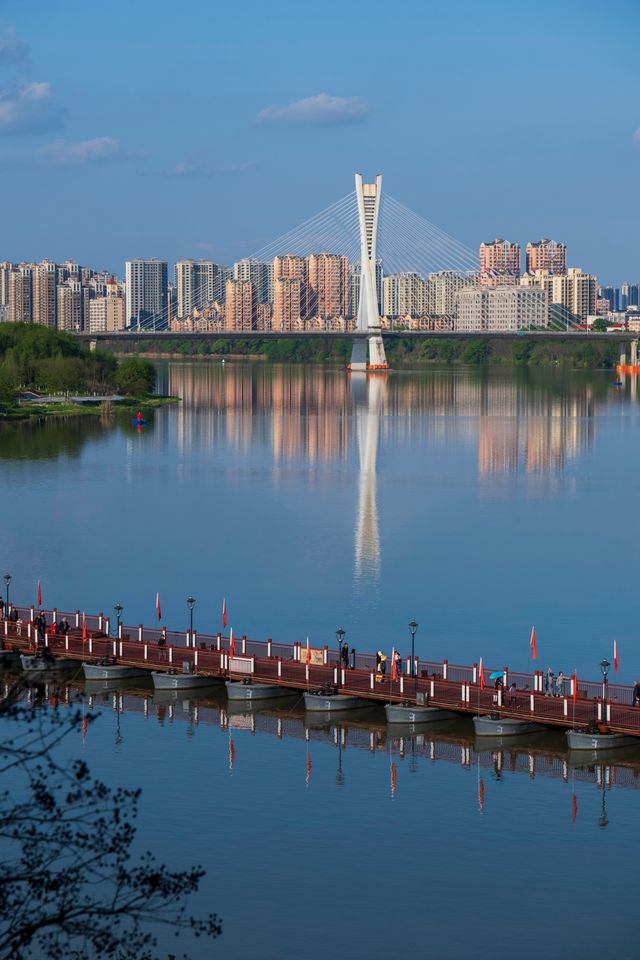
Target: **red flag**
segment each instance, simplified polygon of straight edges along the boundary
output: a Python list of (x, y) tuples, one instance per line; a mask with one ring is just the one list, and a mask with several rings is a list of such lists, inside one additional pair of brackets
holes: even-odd
[(391, 765), (391, 793), (392, 799), (395, 798), (396, 791), (397, 787), (397, 766), (394, 761)]
[(530, 641), (531, 656), (533, 660), (537, 659), (537, 647), (536, 642), (535, 627), (532, 627)]
[(478, 795), (479, 809), (481, 813), (484, 810), (485, 796), (485, 787), (484, 782), (482, 778), (480, 778), (479, 783), (478, 791)]
[(230, 628), (230, 656), (233, 657), (235, 656), (235, 641), (232, 628)]
[(309, 642), (309, 638), (307, 636), (307, 638), (306, 662), (307, 666), (310, 666), (311, 662), (311, 650)]
[(575, 704), (577, 700), (577, 692), (578, 684), (577, 671), (574, 670), (573, 681), (573, 703)]
[(87, 629), (86, 616), (83, 612), (83, 618), (82, 637), (83, 643), (85, 643), (87, 639)]
[(479, 681), (480, 689), (484, 691), (485, 685), (485, 676), (484, 672), (483, 661), (480, 657), (479, 672)]
[(572, 823), (575, 823), (577, 818), (577, 797), (574, 792), (572, 795)]
[(156, 597), (156, 601), (155, 603), (158, 621), (162, 620), (161, 619), (161, 604), (159, 594), (159, 592), (157, 592)]
[(42, 607), (42, 599), (41, 584), (40, 580), (38, 580), (37, 587), (37, 603), (38, 607)]
[(222, 614), (222, 620), (223, 628), (227, 626), (227, 612), (226, 599), (227, 598), (223, 599)]
[(614, 641), (614, 653), (613, 657), (614, 667), (614, 671), (617, 675), (619, 666), (618, 654), (617, 641)]
[(235, 759), (235, 747), (234, 742), (232, 738), (230, 738), (229, 745), (229, 769), (233, 770)]
[(392, 651), (392, 661), (391, 678), (393, 682), (397, 681), (398, 669), (397, 660), (397, 656), (394, 648)]

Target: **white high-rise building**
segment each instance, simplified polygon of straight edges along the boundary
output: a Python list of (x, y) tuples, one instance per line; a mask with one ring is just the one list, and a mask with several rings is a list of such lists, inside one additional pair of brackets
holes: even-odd
[(220, 269), (217, 264), (206, 260), (184, 260), (176, 263), (175, 268), (175, 280), (177, 304), (177, 317), (181, 319), (191, 315), (194, 309), (200, 309), (213, 302), (219, 300), (219, 275)]
[(464, 288), (457, 293), (457, 313), (456, 330), (464, 332), (506, 332), (529, 328), (546, 326), (548, 322), (548, 306), (547, 295), (544, 289), (538, 287), (506, 286), (492, 287), (473, 286)]
[(167, 262), (156, 259), (146, 260), (140, 258), (126, 262), (126, 325), (155, 326), (161, 328), (167, 327), (167, 307), (168, 297)]
[(429, 312), (428, 296), (429, 290), (427, 282), (421, 277), (414, 273), (406, 273), (402, 274), (393, 274), (384, 278), (384, 304), (383, 309), (385, 316), (392, 317), (412, 316), (414, 317), (423, 316)]
[(235, 263), (233, 269), (233, 279), (237, 281), (250, 281), (253, 285), (257, 305), (269, 303), (273, 300), (273, 264), (269, 262), (263, 262), (246, 258)]

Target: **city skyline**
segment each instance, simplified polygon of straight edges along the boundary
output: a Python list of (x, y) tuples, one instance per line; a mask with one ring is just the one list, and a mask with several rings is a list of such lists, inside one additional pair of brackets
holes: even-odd
[[(5, 176), (10, 179), (5, 215), (12, 226), (12, 250), (3, 253), (19, 261), (73, 257), (118, 273), (124, 259), (160, 257), (169, 261), (203, 256), (224, 264), (246, 256), (344, 191), (350, 169), (363, 169), (367, 177), (383, 169), (390, 188), (401, 200), (473, 248), (484, 237), (509, 236), (522, 247), (529, 237), (559, 236), (573, 252), (573, 261), (616, 287), (636, 276), (637, 252), (628, 198), (634, 195), (640, 152), (636, 101), (637, 69), (633, 46), (640, 14), (631, 2), (610, 4), (604, 19), (598, 2), (582, 3), (578, 19), (570, 4), (561, 8), (542, 0), (535, 17), (496, 0), (480, 10), (468, 1), (430, 9), (412, 3), (392, 10), (375, 3), (375, 17), (364, 18), (364, 4), (303, 11), (286, 1), (267, 11), (253, 2), (239, 11), (192, 1), (188, 14), (198, 26), (184, 43), (166, 28), (170, 9), (160, 0), (147, 17), (144, 3), (132, 9), (115, 0), (109, 26), (94, 8), (69, 0), (64, 15), (9, 0), (0, 5), (0, 132)], [(353, 56), (355, 39), (365, 47), (375, 33), (401, 54), (390, 72)], [(500, 110), (491, 111), (491, 98), (474, 108), (474, 89), (494, 90), (500, 88)], [(541, 73), (553, 69), (555, 100), (541, 101)], [(531, 172), (554, 171), (536, 185)], [(400, 149), (410, 125), (412, 149)], [(111, 24), (127, 24), (114, 39)], [(615, 164), (616, 178), (607, 176), (607, 163)], [(113, 49), (118, 49), (118, 71), (113, 70)], [(607, 70), (595, 68), (607, 54)]]

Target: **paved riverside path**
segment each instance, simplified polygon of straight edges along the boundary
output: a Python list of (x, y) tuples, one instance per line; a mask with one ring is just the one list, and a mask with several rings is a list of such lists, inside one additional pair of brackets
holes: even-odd
[[(313, 663), (306, 663), (306, 647), (298, 643), (286, 644), (235, 637), (233, 657), (228, 636), (166, 632), (166, 643), (160, 646), (161, 631), (157, 628), (121, 626), (118, 637), (110, 637), (111, 623), (105, 616), (45, 611), (48, 625), (66, 616), (72, 628), (67, 636), (56, 634), (47, 638), (51, 653), (79, 660), (95, 661), (109, 655), (122, 664), (160, 671), (192, 671), (211, 676), (268, 683), (310, 692), (334, 684), (341, 692), (377, 702), (423, 703), (460, 713), (519, 718), (561, 728), (585, 728), (595, 722), (605, 723), (611, 732), (640, 736), (640, 707), (633, 706), (633, 687), (611, 683), (604, 689), (603, 682), (578, 680), (575, 700), (573, 694), (573, 677), (566, 677), (563, 696), (545, 696), (543, 672), (521, 673), (503, 669), (504, 689), (497, 690), (490, 682), (481, 690), (477, 665), (466, 666), (415, 658), (414, 677), (409, 676), (406, 660), (395, 681), (391, 678), (389, 657), (385, 676), (376, 672), (374, 654), (352, 652), (348, 669), (337, 665), (337, 649), (313, 647)], [(35, 652), (34, 608), (18, 607), (20, 622), (0, 622), (0, 635), (4, 648)], [(83, 639), (82, 618), (85, 617), (87, 638)], [(507, 688), (515, 682), (517, 688), (514, 694)], [(494, 670), (485, 667), (485, 678)]]

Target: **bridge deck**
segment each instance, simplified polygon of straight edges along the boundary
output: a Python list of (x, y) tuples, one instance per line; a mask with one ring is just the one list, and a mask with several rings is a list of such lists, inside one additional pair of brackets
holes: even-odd
[[(497, 714), (503, 717), (521, 718), (560, 728), (584, 728), (595, 722), (606, 723), (612, 732), (640, 736), (640, 707), (633, 706), (633, 687), (609, 682), (603, 699), (603, 682), (578, 680), (578, 688), (574, 699), (572, 677), (565, 678), (564, 696), (545, 696), (543, 673), (517, 673), (504, 668), (504, 689), (497, 689), (490, 683), (481, 690), (477, 665), (465, 666), (416, 658), (415, 677), (408, 676), (405, 660), (397, 679), (391, 679), (389, 661), (385, 675), (376, 672), (374, 654), (351, 652), (350, 667), (337, 667), (337, 651), (313, 648), (314, 658), (324, 662), (307, 664), (305, 646), (235, 638), (235, 655), (231, 657), (229, 636), (194, 634), (194, 645), (188, 645), (188, 634), (166, 633), (166, 644), (160, 645), (161, 630), (143, 627), (121, 627), (121, 638), (109, 637), (110, 623), (104, 616), (87, 615), (87, 641), (83, 641), (79, 612), (66, 615), (73, 627), (68, 635), (55, 634), (47, 640), (52, 653), (79, 660), (95, 661), (106, 656), (116, 657), (121, 664), (162, 671), (186, 669), (212, 676), (269, 683), (300, 690), (314, 690), (337, 682), (341, 692), (377, 702), (423, 702), (462, 714)], [(4, 649), (36, 650), (32, 608), (18, 608), (22, 620), (16, 624), (5, 620), (0, 624)], [(506, 688), (515, 682), (515, 693)]]

